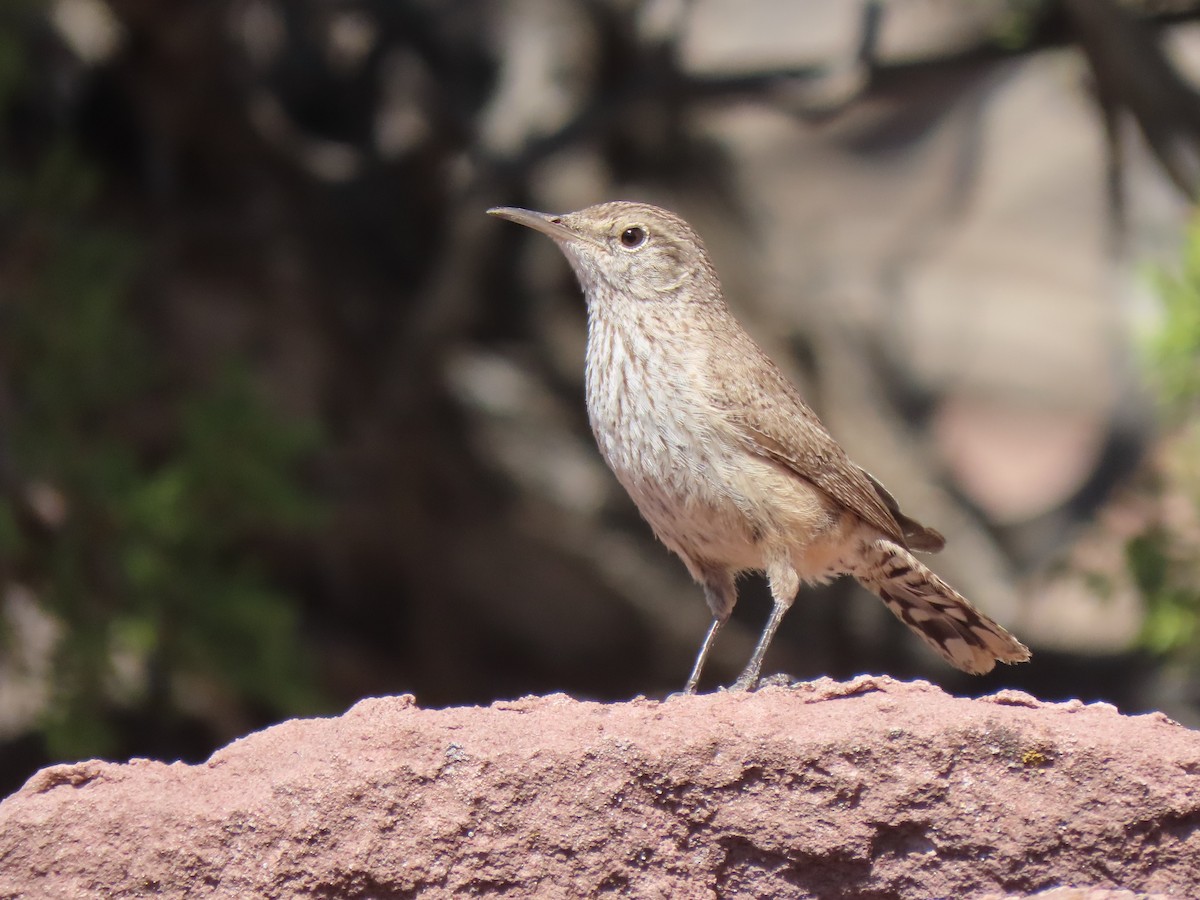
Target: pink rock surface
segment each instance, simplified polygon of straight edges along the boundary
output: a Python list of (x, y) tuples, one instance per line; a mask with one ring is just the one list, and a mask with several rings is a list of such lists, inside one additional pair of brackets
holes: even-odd
[(339, 718), (290, 721), (239, 740), (196, 766), (136, 760), (123, 765), (94, 761), (45, 769), (0, 805), (0, 897), (305, 897), (372, 898), (473, 896), (795, 897), (922, 898), (1021, 895), (1058, 887), (1060, 898), (1132, 897), (1128, 891), (1200, 897), (1200, 736), (1157, 714), (1127, 718), (1105, 705), (1045, 704), (1013, 691), (982, 700), (956, 699), (927, 684), (864, 676), (847, 683), (824, 680), (746, 694), (727, 693), (605, 705), (555, 695), (473, 708), (422, 711), (409, 696), (364, 700)]

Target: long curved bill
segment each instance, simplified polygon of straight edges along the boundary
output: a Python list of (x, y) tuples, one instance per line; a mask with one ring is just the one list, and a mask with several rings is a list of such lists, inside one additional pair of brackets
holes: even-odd
[(531, 228), (557, 240), (573, 241), (580, 240), (582, 236), (563, 225), (558, 216), (519, 208), (503, 207), (497, 207), (486, 210), (488, 214)]

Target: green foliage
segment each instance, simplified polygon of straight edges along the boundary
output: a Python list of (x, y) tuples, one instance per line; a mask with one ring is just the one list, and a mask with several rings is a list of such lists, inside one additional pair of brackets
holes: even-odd
[(1147, 612), (1140, 641), (1151, 652), (1161, 655), (1192, 655), (1200, 644), (1200, 619), (1195, 574), (1185, 559), (1176, 559), (1172, 552), (1176, 542), (1168, 531), (1160, 527), (1153, 527), (1131, 540), (1126, 548), (1126, 559), (1135, 584), (1147, 602)]
[(1159, 507), (1172, 513), (1165, 514), (1130, 541), (1125, 549), (1129, 570), (1146, 604), (1146, 617), (1141, 638), (1143, 645), (1153, 652), (1196, 663), (1200, 661), (1200, 501), (1200, 343), (1200, 217), (1189, 230), (1179, 268), (1175, 272), (1159, 271), (1152, 277), (1162, 304), (1162, 320), (1146, 342), (1147, 369), (1172, 435), (1165, 444), (1159, 462)]
[[(183, 372), (156, 339), (138, 300), (143, 254), (137, 236), (107, 223), (99, 211), (100, 177), (63, 142), (46, 152), (33, 170), (18, 176), (0, 151), (0, 222), (6, 242), (0, 249), (0, 398), (12, 398), (0, 424), (0, 453), (11, 457), (12, 482), (0, 496), (0, 581), (14, 577), (28, 585), (62, 628), (53, 667), (52, 701), (44, 722), (51, 753), (65, 759), (115, 750), (114, 715), (131, 710), (168, 718), (183, 707), (190, 691), (235, 707), (251, 705), (287, 715), (314, 710), (320, 703), (301, 640), (295, 601), (273, 585), (254, 555), (255, 543), (295, 534), (316, 524), (321, 510), (297, 475), (297, 466), (319, 443), (314, 429), (276, 414), (260, 397), (244, 368), (228, 362), (206, 384)], [(0, 77), (6, 51), (0, 40)], [(29, 502), (36, 493), (50, 504)]]
[(1200, 218), (1189, 229), (1179, 272), (1158, 272), (1155, 277), (1155, 284), (1163, 305), (1163, 319), (1160, 327), (1151, 337), (1148, 345), (1153, 377), (1168, 415), (1177, 421), (1185, 421), (1200, 409)]

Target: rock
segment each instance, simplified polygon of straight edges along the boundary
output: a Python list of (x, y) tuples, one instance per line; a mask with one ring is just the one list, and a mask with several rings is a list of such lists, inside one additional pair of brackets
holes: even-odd
[(1126, 898), (1151, 892), (1200, 897), (1200, 736), (1157, 714), (1126, 718), (1106, 704), (1046, 704), (1013, 690), (979, 700), (956, 699), (929, 685), (864, 675), (844, 684), (827, 679), (760, 690), (597, 705), (557, 695), (496, 703), (487, 708), (420, 709), (411, 696), (363, 700), (339, 718), (288, 721), (235, 742), (199, 766), (134, 759), (125, 765), (93, 761), (44, 769), (0, 805), (0, 897), (441, 897), (479, 895), (571, 897), (612, 893), (640, 897), (1008, 897), (1043, 891), (1053, 898)]

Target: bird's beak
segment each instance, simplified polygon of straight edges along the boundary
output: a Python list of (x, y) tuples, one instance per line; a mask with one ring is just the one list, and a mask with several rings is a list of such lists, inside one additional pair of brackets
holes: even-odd
[(488, 214), (531, 228), (559, 241), (568, 241), (589, 240), (584, 236), (563, 225), (559, 216), (519, 208), (503, 207), (487, 209)]

